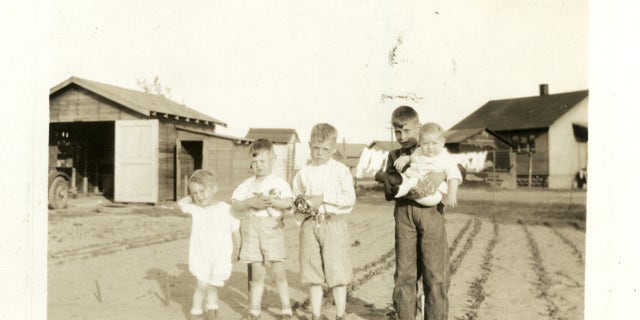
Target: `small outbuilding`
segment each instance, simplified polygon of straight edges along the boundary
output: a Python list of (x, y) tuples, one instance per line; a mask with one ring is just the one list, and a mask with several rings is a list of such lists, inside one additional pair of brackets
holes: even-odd
[(154, 203), (165, 200), (174, 200), (186, 194), (186, 178), (197, 169), (208, 169), (217, 173), (221, 191), (229, 190), (249, 176), (249, 162), (246, 156), (251, 139), (232, 137), (216, 133), (216, 126), (228, 126), (224, 122), (161, 96), (79, 78), (71, 77), (50, 89), (50, 113), (49, 144), (50, 166), (71, 176), (71, 188), (83, 193), (101, 193), (118, 202), (137, 202)]
[(273, 144), (276, 155), (276, 159), (273, 170), (274, 174), (284, 179), (290, 183), (294, 177), (295, 171), (295, 162), (296, 144), (300, 142), (299, 137), (295, 129), (285, 128), (250, 128), (245, 137), (248, 139), (253, 140), (261, 138), (270, 140)]
[(471, 128), (467, 129), (450, 129), (444, 133), (445, 139), (445, 147), (458, 161), (464, 168), (467, 174), (466, 180), (472, 182), (473, 180), (486, 182), (496, 186), (511, 188), (516, 188), (515, 163), (515, 155), (509, 142), (491, 130), (484, 128)]
[(374, 140), (366, 147), (369, 149), (380, 151), (384, 151), (389, 152), (393, 150), (401, 148), (401, 145), (396, 141), (395, 141)]
[(336, 147), (336, 151), (334, 154), (333, 158), (345, 164), (350, 170), (352, 175), (355, 176), (356, 172), (356, 168), (358, 164), (363, 151), (367, 146), (366, 144), (360, 144), (346, 143), (338, 143)]

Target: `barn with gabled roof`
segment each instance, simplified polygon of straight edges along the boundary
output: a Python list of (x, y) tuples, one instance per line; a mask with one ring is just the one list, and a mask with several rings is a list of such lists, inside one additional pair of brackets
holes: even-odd
[(217, 173), (220, 187), (223, 191), (231, 188), (249, 176), (249, 163), (246, 155), (251, 139), (220, 135), (215, 131), (218, 126), (226, 127), (227, 123), (159, 95), (119, 87), (75, 77), (71, 77), (50, 89), (49, 166), (68, 173), (71, 178), (71, 187), (81, 193), (100, 193), (113, 197), (114, 201), (154, 203), (165, 200), (174, 200), (186, 194), (186, 178), (197, 169), (209, 169)]

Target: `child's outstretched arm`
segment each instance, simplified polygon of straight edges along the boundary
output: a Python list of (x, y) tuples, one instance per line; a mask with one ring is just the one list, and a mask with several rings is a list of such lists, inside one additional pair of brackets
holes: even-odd
[(180, 209), (183, 213), (188, 213), (188, 206), (192, 204), (193, 202), (193, 200), (191, 196), (189, 195), (187, 196), (186, 196), (177, 201), (177, 204)]

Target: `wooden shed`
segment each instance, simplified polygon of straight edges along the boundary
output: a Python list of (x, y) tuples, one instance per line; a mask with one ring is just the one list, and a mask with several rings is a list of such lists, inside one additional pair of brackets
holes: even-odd
[(333, 157), (334, 159), (344, 163), (350, 170), (352, 175), (355, 176), (356, 172), (356, 168), (358, 164), (360, 157), (363, 151), (367, 146), (366, 144), (357, 144), (342, 142), (344, 143), (338, 143), (336, 147), (336, 151)]
[(468, 129), (450, 129), (444, 133), (445, 139), (445, 146), (450, 153), (455, 154), (473, 153), (481, 151), (486, 151), (488, 163), (491, 163), (491, 169), (496, 169), (499, 171), (508, 171), (514, 164), (515, 159), (510, 142), (506, 140), (496, 133), (489, 129), (483, 128), (470, 128)]
[(217, 126), (226, 126), (226, 123), (158, 95), (128, 89), (75, 77), (71, 77), (50, 89), (50, 127), (49, 134), (50, 164), (73, 175), (72, 190), (76, 185), (80, 192), (96, 192), (111, 196), (118, 202), (140, 202), (153, 203), (165, 200), (174, 200), (184, 194), (184, 177), (201, 168), (213, 170), (218, 174), (221, 189), (230, 189), (249, 175), (246, 153), (251, 140), (220, 135), (215, 130)]
[(389, 152), (393, 150), (401, 148), (401, 146), (398, 142), (394, 140), (395, 141), (374, 140), (367, 147), (370, 149)]
[(290, 183), (294, 177), (295, 171), (295, 160), (296, 144), (300, 142), (299, 137), (295, 129), (285, 128), (250, 128), (245, 137), (248, 139), (253, 140), (261, 138), (270, 140), (273, 144), (276, 155), (276, 161), (273, 169), (273, 173)]

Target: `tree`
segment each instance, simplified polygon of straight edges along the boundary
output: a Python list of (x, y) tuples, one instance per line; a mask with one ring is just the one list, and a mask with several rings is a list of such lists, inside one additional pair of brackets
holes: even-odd
[(137, 85), (145, 92), (159, 95), (171, 100), (171, 88), (166, 86), (163, 87), (160, 81), (158, 76), (155, 76), (152, 82), (146, 79), (137, 79)]

